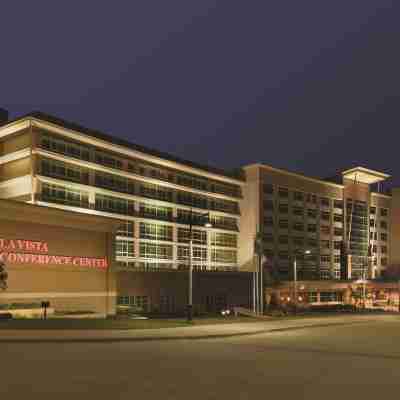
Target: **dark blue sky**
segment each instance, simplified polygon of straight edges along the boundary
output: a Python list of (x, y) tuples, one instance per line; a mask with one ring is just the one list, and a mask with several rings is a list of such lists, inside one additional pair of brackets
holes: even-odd
[(301, 0), (240, 0), (200, 0), (83, 1), (7, 0), (1, 3), (2, 22), (0, 28), (1, 46), (0, 105), (9, 109), (12, 117), (34, 110), (46, 112), (179, 156), (219, 167), (230, 168), (250, 162), (262, 162), (316, 176), (327, 176), (340, 169), (359, 164), (392, 173), (400, 185), (400, 166), (397, 161), (400, 124), (400, 3), (386, 0)]

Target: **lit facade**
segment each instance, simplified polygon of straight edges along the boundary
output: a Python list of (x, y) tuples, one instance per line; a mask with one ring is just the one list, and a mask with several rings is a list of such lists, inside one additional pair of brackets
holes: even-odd
[[(115, 233), (114, 253), (120, 275), (120, 302), (147, 304), (145, 308), (150, 309), (150, 303), (162, 303), (163, 295), (159, 293), (151, 300), (149, 290), (133, 289), (121, 280), (135, 281), (129, 273), (187, 271), (189, 263), (189, 225), (192, 214), (193, 234), (193, 255), (192, 262), (194, 271), (221, 273), (238, 273), (238, 237), (240, 226), (240, 203), (244, 181), (230, 174), (159, 153), (40, 113), (33, 113), (0, 126), (0, 198), (15, 200), (42, 206), (118, 219), (121, 223)], [(219, 285), (215, 292), (197, 301), (216, 303), (218, 297), (221, 304), (227, 302), (229, 288)], [(211, 228), (207, 228), (200, 216), (208, 212)], [(176, 302), (169, 293), (166, 302)], [(180, 302), (186, 304), (183, 293)]]
[[(370, 185), (378, 185), (390, 176), (385, 174), (359, 167), (343, 172), (335, 182), (316, 179), (263, 165), (258, 164), (245, 167), (246, 185), (241, 206), (242, 214), (240, 241), (245, 244), (240, 248), (239, 263), (244, 266), (253, 264), (254, 254), (254, 237), (258, 231), (262, 235), (264, 255), (267, 263), (276, 269), (282, 280), (293, 280), (293, 261), (296, 254), (299, 279), (342, 280), (358, 279), (364, 277), (372, 279), (384, 276), (387, 264), (397, 256), (392, 251), (392, 239), (396, 236), (394, 220), (395, 211), (398, 207), (397, 197), (372, 191)], [(304, 254), (306, 250), (311, 251), (309, 255)]]

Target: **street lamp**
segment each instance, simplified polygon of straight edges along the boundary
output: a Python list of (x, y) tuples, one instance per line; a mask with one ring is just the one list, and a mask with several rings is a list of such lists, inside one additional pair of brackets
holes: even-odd
[[(296, 252), (294, 255), (293, 269), (294, 275), (294, 313), (297, 314), (298, 299), (297, 288), (297, 261)], [(310, 250), (306, 250), (302, 253), (305, 255), (307, 255), (311, 254), (311, 251)]]
[[(191, 208), (190, 212), (189, 225), (189, 275), (188, 296), (187, 317), (187, 321), (192, 321), (193, 317), (193, 268), (192, 264), (193, 252), (193, 237), (192, 233), (193, 221), (193, 212)], [(196, 217), (200, 220), (205, 219), (204, 227), (209, 228), (213, 226), (210, 222), (210, 213), (208, 212), (203, 214), (197, 214)]]

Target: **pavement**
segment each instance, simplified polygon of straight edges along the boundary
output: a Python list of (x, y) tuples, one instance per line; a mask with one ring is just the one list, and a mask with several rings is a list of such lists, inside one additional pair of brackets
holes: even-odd
[(10, 343), (19, 342), (105, 342), (140, 341), (213, 339), (246, 336), (300, 329), (325, 327), (367, 323), (383, 318), (400, 321), (400, 317), (396, 315), (359, 315), (355, 316), (349, 315), (338, 315), (311, 318), (301, 317), (294, 319), (271, 320), (241, 323), (232, 323), (208, 325), (196, 325), (185, 327), (150, 329), (101, 330), (1, 330), (0, 324), (0, 342), (6, 342)]
[[(245, 335), (221, 339), (191, 340), (131, 341), (49, 343), (44, 342), (14, 343), (0, 342), (1, 374), (0, 399), (15, 400), (30, 398), (44, 400), (86, 400), (91, 397), (100, 400), (118, 399), (165, 400), (246, 400), (257, 398), (322, 400), (352, 399), (375, 400), (384, 396), (395, 397), (400, 389), (400, 343), (399, 339), (400, 318), (395, 316), (378, 315), (364, 318), (346, 317), (345, 321), (332, 317), (309, 321), (304, 320), (268, 322), (270, 333)], [(200, 327), (207, 332), (211, 328)], [(140, 332), (125, 332), (136, 335)]]

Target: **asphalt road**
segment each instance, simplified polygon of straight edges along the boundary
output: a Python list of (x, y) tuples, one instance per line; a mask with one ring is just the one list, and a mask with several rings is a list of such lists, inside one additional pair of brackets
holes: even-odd
[(0, 343), (0, 399), (80, 400), (85, 399), (202, 399), (336, 399), (340, 396), (344, 399), (378, 399), (384, 396), (397, 397), (400, 389), (400, 317), (377, 317), (377, 321), (344, 326), (318, 327), (229, 339), (104, 343), (22, 344)]

